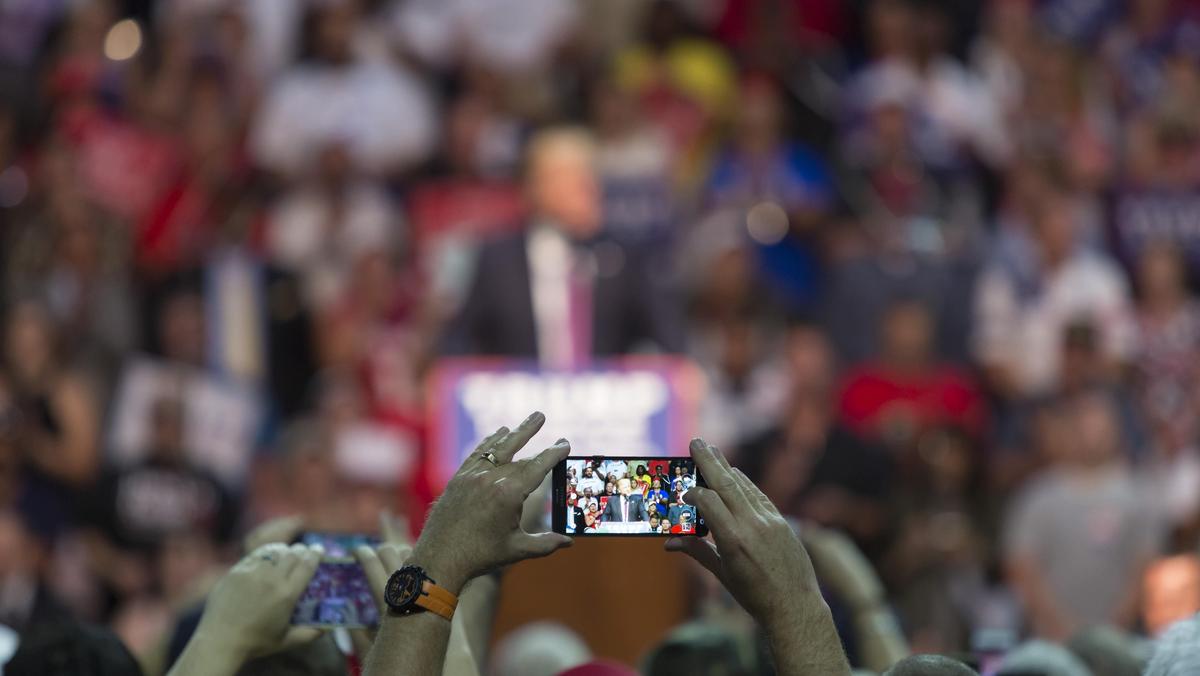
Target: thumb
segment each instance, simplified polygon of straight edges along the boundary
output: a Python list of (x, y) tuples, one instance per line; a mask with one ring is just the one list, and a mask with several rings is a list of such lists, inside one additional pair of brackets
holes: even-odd
[(722, 579), (722, 569), (720, 556), (713, 544), (707, 540), (699, 537), (691, 536), (687, 537), (670, 537), (664, 544), (665, 551), (683, 552), (699, 563), (719, 579)]
[(551, 532), (532, 534), (522, 532), (516, 534), (514, 540), (515, 549), (521, 559), (542, 557), (547, 556), (558, 550), (572, 545), (573, 539), (565, 535)]

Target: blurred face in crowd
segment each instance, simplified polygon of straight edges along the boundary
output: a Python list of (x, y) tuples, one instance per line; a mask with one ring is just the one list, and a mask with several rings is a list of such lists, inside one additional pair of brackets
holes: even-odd
[(593, 469), (589, 466), (585, 466), (583, 470), (583, 478), (591, 478), (593, 475)]
[(185, 363), (197, 365), (205, 363), (205, 328), (203, 302), (199, 294), (191, 292), (180, 292), (171, 296), (163, 306), (160, 323), (160, 333), (164, 351), (168, 358)]
[(867, 18), (867, 28), (873, 53), (878, 58), (910, 56), (913, 48), (913, 38), (916, 26), (916, 18), (911, 8), (902, 0), (874, 0), (869, 7)]
[(943, 492), (956, 492), (965, 489), (970, 478), (972, 467), (972, 454), (965, 435), (949, 430), (941, 430), (925, 436), (919, 444), (919, 455), (929, 469), (934, 484)]
[(786, 345), (788, 366), (790, 371), (790, 378), (793, 383), (804, 383), (812, 387), (827, 388), (832, 386), (835, 360), (832, 348), (824, 332), (814, 327), (805, 325), (794, 327), (789, 331)]
[(830, 405), (825, 391), (810, 387), (798, 386), (793, 394), (788, 419), (788, 439), (792, 447), (811, 450), (823, 445), (828, 433), (830, 418)]
[(781, 131), (781, 108), (778, 91), (775, 85), (766, 80), (752, 79), (741, 86), (739, 105), (737, 108), (736, 133), (737, 142), (744, 152), (759, 154), (774, 151), (779, 143)]
[(922, 366), (929, 358), (931, 353), (933, 333), (932, 319), (927, 309), (919, 302), (905, 302), (893, 306), (885, 316), (883, 328), (882, 345), (884, 358), (894, 366)]
[(640, 113), (637, 100), (629, 89), (618, 86), (610, 80), (604, 80), (597, 84), (591, 94), (591, 115), (598, 135), (604, 138), (620, 138), (626, 132), (637, 130)]
[(563, 231), (570, 238), (580, 240), (590, 239), (600, 230), (602, 220), (599, 185), (593, 168), (594, 153), (591, 141), (585, 133), (572, 130), (551, 130), (537, 137), (530, 144), (528, 164), (527, 189), (535, 213)]
[(316, 20), (315, 49), (321, 58), (332, 63), (341, 64), (350, 61), (352, 56), (351, 46), (358, 17), (357, 0), (339, 0), (328, 5), (319, 12)]
[(1114, 405), (1110, 398), (1100, 393), (1089, 393), (1078, 397), (1072, 406), (1072, 439), (1070, 446), (1074, 463), (1083, 466), (1097, 466), (1105, 464), (1116, 456), (1120, 438), (1120, 431), (1117, 421)]
[(1157, 165), (1155, 174), (1160, 185), (1190, 188), (1197, 179), (1198, 153), (1200, 146), (1200, 133), (1197, 129), (1193, 119), (1176, 115), (1166, 115), (1158, 124), (1155, 134)]
[(1033, 31), (1033, 0), (1000, 0), (988, 3), (987, 17), (988, 31), (1001, 42), (1010, 45), (1018, 44), (1031, 36)]
[(617, 489), (615, 484), (611, 481), (606, 483), (605, 492), (606, 495), (613, 495), (617, 494)]
[(1146, 302), (1152, 305), (1159, 302), (1174, 302), (1182, 299), (1185, 293), (1185, 270), (1183, 258), (1177, 248), (1165, 243), (1159, 243), (1146, 248), (1138, 262), (1137, 278), (1142, 296)]
[(945, 51), (947, 45), (950, 28), (949, 17), (938, 7), (928, 3), (923, 5), (914, 13), (914, 21), (915, 27), (914, 40), (917, 56), (923, 61), (933, 58)]
[(176, 461), (182, 458), (184, 439), (184, 424), (182, 403), (176, 400), (164, 399), (155, 403), (152, 414), (152, 441), (151, 448), (156, 458), (168, 461)]
[(1071, 324), (1064, 330), (1060, 366), (1060, 389), (1066, 392), (1077, 391), (1090, 385), (1104, 382), (1104, 361), (1097, 329), (1090, 321), (1078, 321)]
[(738, 320), (724, 324), (721, 329), (721, 349), (720, 358), (722, 370), (733, 383), (739, 384), (750, 375), (760, 351), (757, 331), (751, 322)]
[(655, 478), (652, 482), (652, 488), (655, 490), (659, 490), (663, 487), (662, 486), (661, 480)]
[(584, 495), (586, 498), (590, 498), (594, 496), (594, 494), (593, 489), (589, 487), (584, 489)]
[(1148, 568), (1143, 579), (1143, 620), (1147, 630), (1153, 638), (1175, 622), (1190, 618), (1200, 611), (1200, 557), (1191, 554), (1170, 557), (1159, 561)]
[(37, 382), (45, 371), (53, 366), (53, 345), (55, 341), (54, 330), (50, 318), (45, 309), (35, 303), (26, 302), (18, 305), (11, 312), (8, 318), (8, 329), (6, 339), (6, 360), (13, 373), (23, 386), (36, 386), (45, 384)]
[(1035, 213), (1034, 234), (1042, 256), (1042, 262), (1052, 266), (1062, 262), (1069, 257), (1076, 244), (1076, 229), (1074, 203), (1066, 194), (1052, 194), (1042, 200)]
[(320, 151), (317, 163), (319, 181), (322, 187), (330, 191), (339, 191), (345, 187), (352, 168), (352, 161), (348, 147), (343, 143), (331, 143)]
[(34, 575), (38, 566), (39, 548), (18, 516), (10, 510), (0, 511), (0, 581), (6, 581), (15, 576), (19, 578), (28, 578)]

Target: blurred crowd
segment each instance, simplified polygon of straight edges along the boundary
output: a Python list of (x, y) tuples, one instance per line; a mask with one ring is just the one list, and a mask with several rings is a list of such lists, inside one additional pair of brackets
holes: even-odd
[(920, 652), (1002, 650), (1027, 634), (1060, 641), (1098, 623), (1150, 636), (1200, 609), (1200, 308), (1194, 296), (1200, 238), (1200, 3), (1191, 0), (578, 0), (11, 0), (0, 4), (0, 575), (0, 618), (13, 627), (61, 611), (108, 625), (150, 666), (171, 624), (250, 525), (283, 514), (302, 514), (313, 530), (370, 531), (385, 508), (419, 519), (434, 492), (424, 474), (427, 434), (423, 379), (440, 355), (477, 354), (534, 358), (552, 368), (642, 351), (687, 354), (708, 376), (698, 432), (720, 448), (788, 515), (846, 532), (875, 566), (908, 641)]

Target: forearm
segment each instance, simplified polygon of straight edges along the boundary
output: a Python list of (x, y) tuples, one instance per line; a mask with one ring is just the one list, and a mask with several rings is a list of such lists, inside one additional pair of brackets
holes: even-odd
[(406, 616), (386, 616), (382, 623), (365, 666), (364, 676), (425, 676), (442, 673), (452, 623), (433, 613), (422, 612)]
[[(364, 676), (424, 676), (441, 673), (446, 662), (452, 622), (432, 612), (419, 612), (409, 615), (385, 615), (364, 669)], [(419, 541), (407, 563), (424, 569), (435, 582), (456, 596), (461, 595), (470, 576), (459, 573), (460, 568), (426, 552)], [(459, 664), (461, 655), (456, 654), (454, 662)]]
[(828, 606), (816, 592), (811, 592), (800, 598), (790, 600), (795, 604), (763, 623), (777, 674), (781, 676), (831, 676), (851, 673)]
[(245, 658), (225, 646), (212, 642), (198, 629), (166, 676), (233, 676), (241, 667)]
[(476, 664), (487, 663), (487, 647), (490, 643), (493, 622), (495, 617), (501, 580), (499, 573), (477, 577), (465, 588), (460, 600), (455, 617), (461, 619), (460, 627)]

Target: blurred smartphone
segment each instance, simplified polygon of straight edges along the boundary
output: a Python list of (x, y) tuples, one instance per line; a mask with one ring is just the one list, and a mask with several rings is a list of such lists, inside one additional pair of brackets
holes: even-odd
[(293, 625), (333, 628), (358, 628), (379, 626), (380, 613), (365, 574), (353, 555), (354, 548), (361, 545), (377, 546), (380, 541), (377, 537), (361, 534), (307, 532), (301, 534), (295, 541), (308, 545), (320, 545), (326, 550), (314, 576), (298, 601), (291, 620)]
[(552, 473), (551, 522), (553, 531), (576, 537), (706, 535), (708, 530), (703, 517), (694, 507), (683, 502), (682, 495), (694, 485), (705, 485), (692, 459), (677, 457), (623, 457), (590, 456), (568, 458), (555, 467)]

